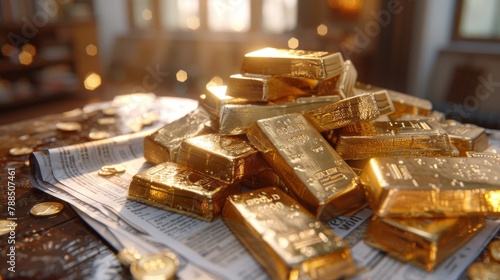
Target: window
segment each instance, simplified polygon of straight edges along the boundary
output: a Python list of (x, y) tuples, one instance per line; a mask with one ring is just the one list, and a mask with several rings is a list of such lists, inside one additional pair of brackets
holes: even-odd
[(454, 38), (460, 40), (480, 40), (495, 41), (500, 40), (500, 1), (494, 0), (460, 0), (457, 7), (456, 20), (454, 30)]

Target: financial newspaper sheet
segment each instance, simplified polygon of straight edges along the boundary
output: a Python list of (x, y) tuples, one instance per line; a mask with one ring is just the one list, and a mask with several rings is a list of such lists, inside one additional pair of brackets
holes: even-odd
[[(71, 204), (83, 218), (117, 249), (134, 247), (144, 253), (153, 253), (163, 249), (173, 250), (181, 260), (181, 265), (178, 275), (181, 279), (269, 279), (266, 274), (228, 229), (220, 219), (210, 223), (145, 205), (127, 199), (127, 191), (133, 175), (151, 166), (143, 159), (143, 141), (148, 132), (123, 135), (118, 137), (36, 152), (31, 156), (32, 181), (37, 188), (62, 199)], [(475, 237), (452, 256), (433, 273), (429, 273), (412, 265), (401, 263), (366, 245), (363, 241), (364, 232), (372, 213), (368, 208), (351, 217), (338, 217), (326, 223), (351, 246), (353, 259), (363, 272), (354, 279), (458, 279), (480, 253), (499, 228), (499, 220), (488, 220), (485, 228), (478, 233)], [(121, 164), (127, 167), (126, 172), (107, 177), (99, 176), (98, 172), (101, 167), (109, 164)]]

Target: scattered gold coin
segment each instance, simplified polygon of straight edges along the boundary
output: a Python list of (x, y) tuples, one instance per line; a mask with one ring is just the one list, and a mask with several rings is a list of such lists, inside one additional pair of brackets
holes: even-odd
[(64, 206), (62, 203), (56, 202), (43, 202), (36, 205), (31, 208), (30, 213), (35, 216), (48, 216), (57, 214), (63, 210)]
[(132, 275), (135, 279), (173, 279), (179, 264), (177, 257), (171, 253), (161, 253), (157, 254), (147, 255), (133, 262), (130, 267), (130, 271)]
[(115, 108), (107, 108), (102, 110), (103, 114), (110, 116), (116, 115), (117, 112)]
[(94, 140), (98, 140), (103, 139), (111, 137), (110, 136), (109, 132), (105, 131), (94, 131), (89, 133), (89, 138)]
[(492, 260), (498, 263), (500, 263), (500, 240), (496, 240), (496, 241), (491, 242), (489, 246), (488, 247)]
[(99, 125), (112, 125), (116, 123), (116, 118), (112, 117), (107, 117), (103, 118), (99, 118), (97, 121)]
[(105, 170), (101, 169), (98, 171), (98, 175), (106, 177), (106, 176), (110, 176), (115, 174), (117, 173), (112, 170)]
[(141, 122), (143, 126), (147, 126), (151, 125), (157, 121), (159, 117), (158, 113), (154, 112), (146, 112), (148, 113), (144, 113), (142, 116)]
[(27, 147), (14, 147), (9, 150), (9, 154), (14, 156), (18, 156), (27, 155), (34, 151), (33, 148)]
[(122, 173), (126, 171), (126, 166), (121, 164), (118, 164), (114, 165), (110, 165), (102, 166), (100, 170), (98, 172), (99, 175), (104, 176), (109, 176), (113, 175), (117, 173)]
[(118, 259), (124, 266), (129, 267), (134, 261), (139, 260), (142, 256), (137, 250), (133, 249), (128, 249), (126, 248), (118, 252), (117, 257)]
[(56, 124), (56, 128), (62, 131), (67, 132), (73, 132), (78, 131), (82, 129), (82, 125), (80, 123), (76, 122), (60, 122)]
[(5, 235), (10, 233), (12, 229), (14, 229), (17, 225), (17, 223), (13, 221), (7, 220), (0, 220), (0, 236)]
[(467, 272), (469, 279), (474, 280), (481, 280), (486, 279), (491, 280), (500, 279), (500, 264), (496, 263), (490, 263), (476, 262), (472, 264), (468, 268)]

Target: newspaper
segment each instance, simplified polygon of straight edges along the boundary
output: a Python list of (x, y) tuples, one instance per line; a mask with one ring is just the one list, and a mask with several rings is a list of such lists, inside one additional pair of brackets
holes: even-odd
[[(262, 269), (228, 229), (220, 219), (210, 223), (145, 205), (127, 199), (127, 191), (133, 175), (151, 166), (143, 159), (143, 139), (147, 133), (135, 133), (104, 140), (51, 149), (45, 152), (35, 152), (32, 156), (32, 181), (36, 187), (66, 201), (75, 207), (85, 220), (115, 246), (120, 248), (134, 246), (148, 253), (163, 248), (174, 251), (183, 262), (178, 276), (182, 279), (195, 279), (195, 275), (203, 279), (267, 279), (268, 277)], [(428, 273), (414, 266), (396, 261), (379, 251), (365, 245), (362, 240), (366, 226), (372, 214), (368, 208), (351, 217), (337, 217), (326, 224), (351, 245), (353, 260), (364, 270), (356, 279), (457, 279), (482, 251), (499, 227), (499, 221), (488, 220), (486, 227), (442, 265), (433, 273)], [(98, 171), (103, 165), (119, 164), (127, 166), (126, 172), (109, 177), (98, 176)]]

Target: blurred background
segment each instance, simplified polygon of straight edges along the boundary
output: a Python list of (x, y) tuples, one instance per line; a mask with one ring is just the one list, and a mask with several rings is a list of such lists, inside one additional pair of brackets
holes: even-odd
[(239, 73), (242, 59), (245, 53), (265, 47), (341, 52), (345, 59), (350, 59), (357, 69), (359, 81), (395, 90), (431, 100), (435, 109), (445, 113), (447, 117), (489, 128), (500, 128), (500, 0), (420, 0), (168, 0), (0, 0), (0, 120), (2, 124), (46, 114), (57, 113), (81, 107), (87, 103), (111, 100), (115, 95), (139, 92), (153, 92), (161, 96), (175, 96), (197, 99), (207, 86), (225, 84), (231, 74)]

